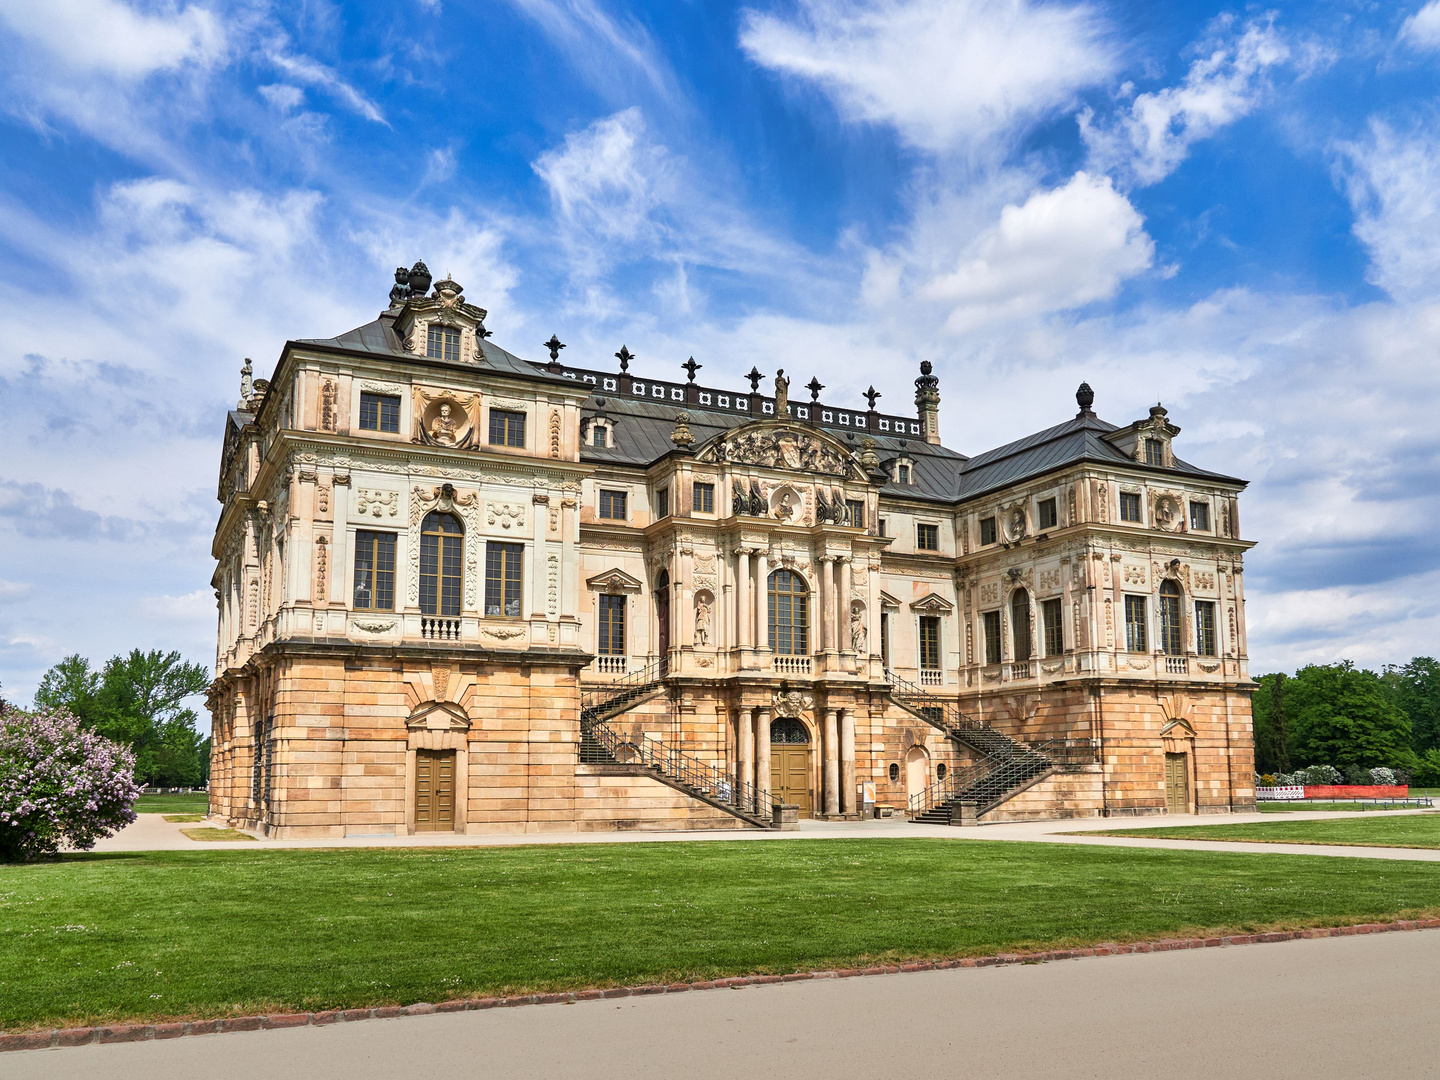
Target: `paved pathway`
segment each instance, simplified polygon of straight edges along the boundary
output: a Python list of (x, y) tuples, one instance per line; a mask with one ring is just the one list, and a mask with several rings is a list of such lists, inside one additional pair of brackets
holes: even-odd
[(10, 1053), (0, 1063), (5, 1080), (147, 1080), (175, 1076), (222, 1080), (271, 1076), (325, 1080), (583, 1077), (587, 1080), (763, 1076), (881, 1077), (930, 1075), (1027, 1080), (1265, 1077), (1269, 1080), (1352, 1080), (1357, 1077), (1440, 1077), (1433, 1002), (1440, 985), (1440, 930), (1176, 952), (698, 992), (689, 994), (366, 1021), (331, 1026), (190, 1037), (167, 1041)]
[[(202, 842), (185, 838), (180, 829), (219, 822), (171, 824), (158, 814), (142, 814), (136, 823), (97, 846), (96, 851), (243, 849), (297, 849), (387, 847), (478, 847), (541, 844), (749, 840), (771, 842), (795, 839), (922, 837), (961, 840), (1039, 842), (1276, 854), (1281, 853), (1440, 862), (1440, 849), (1421, 849), (1204, 841), (1083, 835), (1098, 830), (1206, 824), (1230, 824), (1373, 816), (1374, 812), (1297, 811), (1284, 814), (1170, 815), (1163, 818), (1093, 818), (996, 824), (970, 828), (913, 824), (903, 819), (844, 822), (805, 821), (794, 831), (600, 832), (564, 832), (467, 835), (434, 833), (411, 836), (353, 836), (341, 838)], [(1393, 814), (1434, 813), (1438, 811), (1389, 811)]]

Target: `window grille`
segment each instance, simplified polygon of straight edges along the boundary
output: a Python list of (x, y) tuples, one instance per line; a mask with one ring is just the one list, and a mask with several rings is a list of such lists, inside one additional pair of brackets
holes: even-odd
[(419, 566), (419, 604), (424, 615), (450, 617), (459, 616), (463, 570), (463, 528), (457, 518), (448, 513), (432, 512), (422, 520)]
[(598, 652), (605, 655), (622, 655), (626, 652), (625, 643), (625, 616), (626, 598), (622, 595), (602, 594), (599, 598), (598, 638), (597, 645)]
[(491, 408), (490, 412), (489, 427), (489, 443), (493, 445), (524, 448), (525, 444), (526, 413)]
[(518, 617), (522, 614), (521, 605), (523, 544), (488, 542), (486, 553), (485, 612), (486, 616)]
[(1052, 657), (1062, 655), (1064, 651), (1063, 616), (1062, 599), (1054, 598), (1043, 601), (1042, 614), (1044, 629), (1045, 656)]
[(389, 611), (394, 609), (394, 594), (396, 539), (395, 533), (361, 530), (356, 533), (356, 546), (353, 608), (360, 610), (380, 610)]
[(460, 333), (458, 329), (431, 325), (427, 332), (427, 357), (456, 361), (460, 360)]
[(374, 394), (362, 391), (360, 405), (360, 429), (397, 433), (399, 429), (400, 401), (399, 396)]
[(1126, 648), (1132, 652), (1147, 652), (1148, 648), (1146, 601), (1144, 597), (1126, 595), (1125, 600), (1125, 616)]
[(808, 589), (803, 579), (795, 571), (779, 570), (770, 575), (768, 593), (768, 626), (770, 643), (776, 655), (808, 655)]

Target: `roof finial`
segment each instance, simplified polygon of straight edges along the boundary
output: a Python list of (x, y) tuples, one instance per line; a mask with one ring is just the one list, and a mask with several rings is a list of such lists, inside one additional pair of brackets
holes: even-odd
[(1077, 416), (1086, 416), (1093, 415), (1092, 408), (1095, 398), (1094, 391), (1087, 382), (1082, 382), (1076, 393), (1076, 400), (1080, 410)]
[(867, 401), (869, 411), (875, 411), (875, 400), (880, 396), (882, 396), (881, 392), (875, 390), (872, 384), (862, 395)]
[(818, 403), (819, 392), (824, 389), (824, 384), (819, 383), (818, 376), (812, 376), (811, 381), (806, 385), (806, 389), (810, 390), (813, 403)]
[(686, 363), (681, 365), (683, 369), (687, 372), (689, 382), (695, 382), (695, 372), (704, 366), (696, 362), (692, 355)]
[(563, 343), (559, 341), (558, 336), (552, 333), (551, 338), (542, 345), (549, 350), (551, 361), (558, 361), (559, 357), (559, 352), (567, 346)]
[(757, 367), (752, 366), (752, 371), (745, 376), (751, 383), (752, 392), (757, 392), (759, 384), (764, 377)]
[(623, 373), (628, 372), (629, 362), (636, 357), (634, 356), (623, 343), (621, 349), (613, 355), (620, 361), (620, 371)]

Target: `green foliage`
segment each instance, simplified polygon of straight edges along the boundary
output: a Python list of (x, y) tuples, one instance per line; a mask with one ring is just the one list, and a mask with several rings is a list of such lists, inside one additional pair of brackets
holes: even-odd
[(1256, 770), (1265, 773), (1286, 773), (1290, 771), (1289, 730), (1285, 696), (1286, 686), (1289, 677), (1283, 673), (1262, 675), (1252, 701), (1256, 760)]
[(1415, 767), (1411, 718), (1396, 702), (1395, 679), (1358, 668), (1348, 661), (1330, 665), (1311, 665), (1290, 676), (1275, 674), (1261, 676), (1253, 702), (1257, 769), (1263, 772), (1288, 772), (1290, 766), (1331, 765), (1344, 773), (1381, 766), (1411, 770)]
[(205, 666), (183, 661), (178, 652), (142, 651), (135, 649), (126, 655), (112, 657), (100, 672), (92, 671), (88, 659), (75, 655), (67, 657), (44, 674), (35, 698), (37, 708), (69, 710), (87, 727), (132, 749), (136, 758), (136, 779), (144, 785), (195, 786), (208, 781), (210, 742), (198, 734), (196, 712), (183, 706), (184, 700), (204, 691), (210, 680)]
[(1431, 748), (1424, 751), (1419, 757), (1419, 762), (1412, 775), (1412, 782), (1415, 787), (1424, 788), (1440, 787), (1440, 749)]
[(1412, 726), (1413, 746), (1417, 752), (1440, 747), (1440, 663), (1432, 657), (1414, 657), (1408, 664), (1387, 666), (1383, 679), (1394, 703), (1407, 714)]

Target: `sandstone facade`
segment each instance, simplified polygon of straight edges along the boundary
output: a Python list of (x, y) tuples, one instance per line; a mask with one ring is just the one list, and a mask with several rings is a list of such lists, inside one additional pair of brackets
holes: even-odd
[[(277, 835), (751, 827), (781, 800), (817, 816), (857, 817), (885, 804), (904, 812), (934, 804), (995, 756), (994, 731), (1056, 766), (980, 807), (980, 818), (1233, 811), (1253, 806), (1253, 763), (1238, 497), (1244, 482), (1195, 468), (1174, 455), (1175, 428), (1162, 408), (1124, 428), (1100, 421), (1083, 386), (1076, 418), (970, 459), (938, 442), (938, 378), (924, 365), (913, 417), (845, 407), (791, 400), (782, 375), (771, 394), (706, 386), (633, 376), (624, 348), (618, 373), (561, 364), (553, 337), (550, 361), (525, 361), (489, 343), (482, 310), (421, 269), (399, 273), (391, 307), (375, 322), (332, 340), (287, 342), (270, 381), (246, 379), (225, 433), (215, 548), (219, 630), (213, 711), (212, 811)], [(764, 794), (749, 820), (725, 806), (751, 787)], [(983, 737), (960, 739), (946, 717), (979, 726)], [(691, 779), (650, 766), (664, 758)]]

